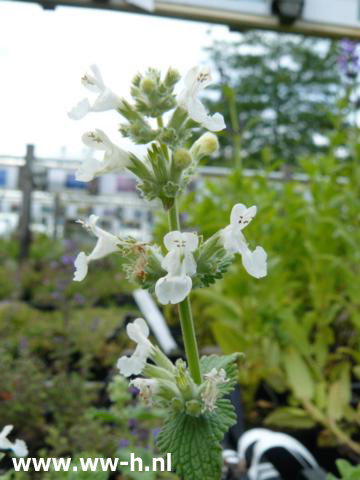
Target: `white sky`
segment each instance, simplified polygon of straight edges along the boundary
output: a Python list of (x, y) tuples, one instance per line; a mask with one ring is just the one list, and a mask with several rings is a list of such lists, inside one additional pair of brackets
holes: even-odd
[(117, 131), (117, 125), (121, 117), (115, 112), (100, 114), (90, 114), (81, 121), (71, 121), (65, 113), (79, 100), (88, 94), (80, 83), (80, 78), (92, 63), (98, 64), (106, 83), (119, 95), (127, 96), (131, 78), (138, 71), (143, 71), (150, 65), (165, 71), (169, 65), (177, 68), (183, 74), (196, 63), (207, 61), (202, 48), (210, 43), (209, 27), (217, 38), (231, 35), (226, 27), (194, 22), (165, 19), (136, 14), (75, 8), (59, 7), (54, 11), (46, 11), (36, 4), (0, 1), (0, 154), (23, 155), (26, 143), (35, 143), (37, 155), (59, 156), (62, 147), (66, 146), (66, 156), (78, 157), (84, 148), (80, 139), (83, 132), (96, 128), (103, 128), (118, 145), (126, 146)]

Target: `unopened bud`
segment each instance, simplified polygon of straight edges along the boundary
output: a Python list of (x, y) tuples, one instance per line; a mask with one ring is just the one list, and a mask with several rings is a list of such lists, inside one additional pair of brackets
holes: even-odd
[(208, 132), (202, 135), (192, 146), (190, 152), (197, 161), (198, 161), (205, 156), (208, 156), (216, 152), (219, 148), (219, 144), (217, 136), (212, 133)]
[(174, 167), (178, 170), (182, 171), (183, 170), (190, 166), (192, 162), (192, 157), (190, 153), (187, 149), (181, 148), (180, 148), (175, 151), (173, 159), (174, 163)]
[(149, 94), (155, 91), (156, 85), (152, 78), (146, 77), (142, 79), (140, 86), (141, 90), (146, 93)]
[(174, 411), (176, 412), (180, 412), (182, 411), (184, 406), (183, 402), (180, 398), (176, 397), (171, 400), (171, 405)]
[(171, 67), (170, 67), (167, 72), (164, 82), (166, 86), (170, 87), (174, 85), (179, 81), (180, 77), (180, 76), (179, 72), (175, 69)]
[(185, 405), (186, 413), (187, 413), (192, 416), (196, 416), (196, 417), (200, 415), (202, 410), (202, 403), (197, 400), (193, 399), (186, 402)]

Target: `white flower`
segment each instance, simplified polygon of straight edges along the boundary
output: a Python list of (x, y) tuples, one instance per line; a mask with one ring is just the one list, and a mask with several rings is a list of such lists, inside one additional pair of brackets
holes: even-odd
[(219, 371), (214, 367), (210, 372), (204, 375), (205, 380), (204, 383), (204, 389), (201, 394), (201, 397), (204, 403), (203, 411), (213, 411), (216, 407), (216, 402), (218, 398), (219, 394), (219, 390), (218, 386), (223, 384), (227, 382), (225, 369), (220, 369)]
[(94, 234), (98, 239), (93, 251), (88, 256), (84, 252), (80, 252), (74, 262), (75, 268), (74, 277), (74, 281), (81, 281), (86, 277), (88, 270), (88, 265), (90, 261), (100, 259), (114, 252), (118, 251), (118, 247), (120, 240), (118, 237), (105, 231), (96, 225), (98, 217), (94, 215), (91, 215), (88, 222), (84, 222), (80, 220), (76, 221), (83, 225), (86, 229)]
[(121, 104), (121, 100), (105, 85), (98, 67), (95, 65), (91, 65), (92, 74), (85, 74), (80, 81), (89, 90), (98, 94), (94, 102), (91, 105), (87, 98), (82, 99), (68, 114), (71, 119), (77, 120), (83, 118), (88, 112), (98, 112), (115, 109)]
[(157, 281), (155, 287), (155, 293), (160, 303), (165, 305), (169, 303), (174, 304), (178, 303), (184, 300), (190, 292), (192, 287), (192, 281), (191, 276), (196, 273), (196, 263), (193, 254), (198, 245), (198, 239), (197, 234), (188, 232), (182, 233), (178, 231), (172, 231), (165, 235), (164, 239), (164, 243), (169, 253), (165, 257), (161, 263), (162, 268), (166, 270), (168, 274)]
[(102, 130), (97, 129), (93, 132), (86, 132), (82, 137), (83, 144), (95, 149), (104, 151), (104, 156), (102, 160), (98, 160), (93, 158), (84, 160), (84, 161), (76, 172), (75, 176), (77, 180), (85, 182), (93, 180), (97, 176), (110, 172), (115, 172), (123, 169), (129, 164), (129, 156), (127, 152), (121, 149), (111, 142), (110, 140)]
[(16, 456), (21, 457), (28, 455), (28, 450), (26, 445), (24, 441), (17, 439), (14, 443), (10, 441), (7, 437), (14, 427), (11, 425), (9, 425), (4, 427), (0, 434), (0, 449), (5, 450), (11, 450)]
[(144, 368), (147, 360), (150, 356), (154, 348), (152, 344), (148, 339), (149, 333), (149, 329), (144, 319), (138, 318), (132, 323), (127, 325), (127, 333), (130, 339), (137, 343), (136, 349), (131, 357), (123, 356), (117, 361), (117, 366), (123, 376), (127, 377), (140, 374)]
[(197, 97), (200, 90), (212, 83), (212, 79), (210, 71), (204, 68), (194, 67), (187, 74), (184, 79), (185, 87), (182, 92), (178, 95), (177, 102), (179, 106), (187, 111), (190, 118), (199, 123), (205, 128), (211, 131), (218, 131), (222, 130), (226, 127), (223, 116), (219, 113), (216, 113), (212, 116), (208, 114), (204, 106)]
[(137, 378), (130, 381), (130, 385), (134, 386), (140, 391), (139, 395), (146, 405), (152, 405), (152, 398), (154, 394), (156, 394), (159, 389), (159, 382), (154, 379)]
[(263, 248), (258, 245), (253, 252), (249, 249), (242, 231), (251, 221), (256, 214), (257, 210), (256, 206), (252, 206), (249, 208), (242, 204), (236, 204), (231, 211), (230, 224), (221, 231), (221, 235), (224, 247), (229, 253), (240, 253), (242, 257), (242, 262), (245, 269), (248, 273), (256, 278), (261, 278), (267, 275), (267, 255)]

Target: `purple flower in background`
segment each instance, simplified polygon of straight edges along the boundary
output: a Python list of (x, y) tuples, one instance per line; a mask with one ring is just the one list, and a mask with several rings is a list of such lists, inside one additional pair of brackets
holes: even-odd
[(134, 430), (137, 426), (137, 421), (134, 419), (129, 419), (128, 422), (128, 426), (129, 430)]
[(119, 448), (125, 448), (129, 446), (129, 441), (126, 439), (120, 439), (118, 445)]
[(78, 293), (76, 293), (73, 298), (75, 304), (81, 306), (79, 305), (84, 305), (85, 301), (85, 300), (84, 296)]
[(342, 39), (340, 43), (340, 47), (343, 52), (348, 54), (352, 54), (355, 52), (357, 45), (355, 42), (348, 39)]
[(345, 39), (340, 42), (340, 54), (337, 59), (337, 63), (342, 73), (346, 75), (350, 79), (355, 79), (360, 72), (360, 63), (359, 56), (357, 53), (358, 44), (348, 39)]
[(140, 390), (134, 386), (132, 385), (128, 388), (128, 392), (133, 395), (138, 395), (138, 394)]
[(156, 443), (159, 434), (160, 432), (160, 428), (156, 428), (152, 430), (153, 437)]
[(62, 257), (61, 255), (61, 260), (62, 264), (66, 266), (70, 265), (72, 266), (74, 262), (75, 258), (75, 256), (71, 255), (63, 255)]

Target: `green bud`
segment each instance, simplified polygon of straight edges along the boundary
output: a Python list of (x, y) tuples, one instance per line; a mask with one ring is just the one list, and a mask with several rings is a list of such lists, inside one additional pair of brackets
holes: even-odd
[(160, 133), (158, 138), (161, 143), (164, 143), (169, 145), (173, 145), (178, 141), (178, 137), (175, 129), (173, 128), (163, 128)]
[(219, 147), (219, 143), (216, 135), (212, 134), (214, 133), (207, 132), (200, 137), (193, 145), (190, 151), (194, 158), (198, 161), (205, 156), (209, 156), (217, 151)]
[(176, 376), (175, 378), (177, 386), (185, 399), (191, 399), (193, 396), (192, 381), (190, 377), (186, 368), (186, 364), (182, 359), (178, 359), (176, 363)]
[(176, 397), (172, 399), (171, 403), (171, 407), (172, 407), (174, 411), (178, 413), (182, 411), (184, 407), (183, 401), (180, 398)]
[(162, 189), (165, 196), (170, 198), (174, 198), (177, 194), (179, 190), (179, 185), (173, 182), (169, 181), (164, 185), (163, 189)]
[(170, 372), (175, 373), (175, 367), (171, 361), (168, 358), (160, 349), (157, 345), (154, 349), (154, 354), (153, 352), (152, 358), (157, 365)]
[(147, 363), (144, 368), (143, 370), (143, 374), (147, 377), (152, 378), (164, 379), (169, 381), (173, 381), (174, 379), (174, 374), (172, 373), (167, 369), (150, 364)]
[(147, 94), (150, 94), (154, 92), (156, 88), (156, 84), (155, 84), (154, 80), (148, 77), (146, 77), (142, 79), (140, 86), (141, 90)]
[(201, 413), (202, 409), (202, 405), (200, 401), (194, 399), (187, 401), (185, 404), (186, 413), (187, 413), (192, 416), (198, 417)]
[(171, 67), (170, 67), (167, 72), (164, 81), (164, 85), (165, 83), (166, 87), (172, 87), (179, 81), (180, 77), (180, 76), (179, 72), (175, 69)]
[(185, 169), (191, 165), (192, 161), (192, 157), (190, 153), (187, 149), (183, 148), (178, 148), (173, 155), (173, 160), (174, 168), (179, 171), (181, 171)]

